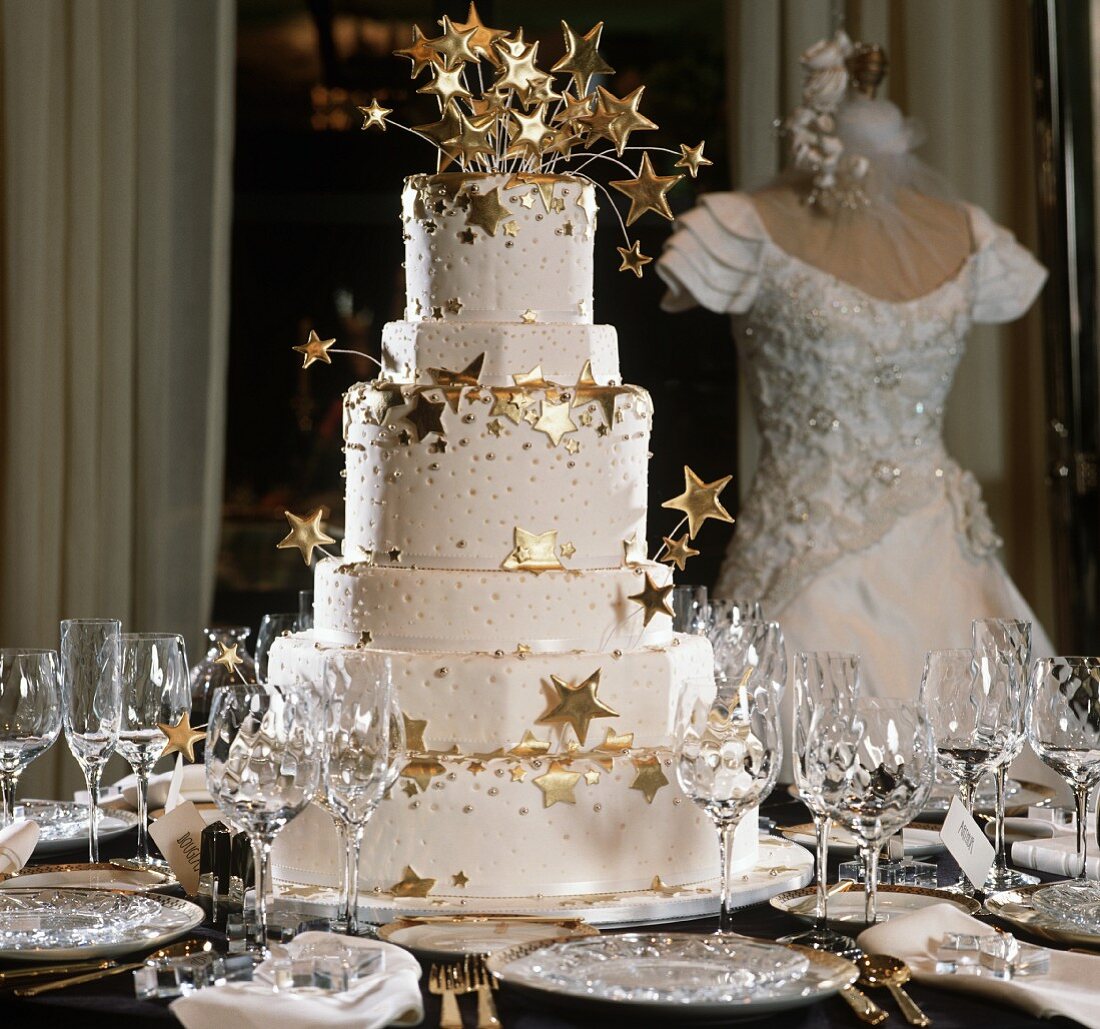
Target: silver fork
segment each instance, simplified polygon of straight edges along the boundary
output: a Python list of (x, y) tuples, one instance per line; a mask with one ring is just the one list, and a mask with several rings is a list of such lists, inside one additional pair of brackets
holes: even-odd
[(433, 994), (441, 996), (441, 1008), (440, 1029), (463, 1029), (463, 1023), (455, 992), (454, 966), (433, 964), (429, 971), (429, 991)]
[(470, 988), (476, 991), (478, 1000), (478, 1022), (477, 1029), (497, 1029), (501, 1025), (492, 995), (492, 991), (495, 984), (488, 972), (483, 959), (480, 955), (469, 955), (465, 960), (465, 979)]

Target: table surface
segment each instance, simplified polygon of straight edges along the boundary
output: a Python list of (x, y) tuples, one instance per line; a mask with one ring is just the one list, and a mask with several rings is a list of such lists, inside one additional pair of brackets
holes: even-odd
[[(16, 998), (9, 992), (0, 992), (0, 1011), (8, 1025), (72, 1025), (84, 1028), (178, 1024), (165, 1001), (138, 1001), (133, 994), (132, 974), (124, 973), (97, 982), (45, 994), (35, 998)], [(1001, 1029), (1040, 1024), (1074, 1026), (1079, 1024), (1068, 1019), (1038, 1020), (1011, 1007), (996, 1005), (987, 1000), (913, 983), (907, 988), (938, 1029), (952, 1029), (993, 1022)], [(514, 1000), (505, 991), (495, 995), (504, 1029), (565, 1029), (576, 1026), (608, 1026), (606, 1018), (588, 1020)], [(817, 1029), (835, 1026), (844, 1029), (862, 1025), (843, 1001), (835, 998), (769, 1020), (768, 1025)], [(733, 929), (756, 937), (774, 938), (804, 929), (803, 925), (764, 902), (738, 911)], [(806, 809), (779, 787), (762, 811), (780, 825), (798, 824), (808, 820)], [(130, 856), (136, 843), (132, 833), (101, 846), (103, 859)], [(425, 1028), (439, 1025), (439, 999), (427, 993), (426, 980), (421, 983), (425, 996)], [(906, 1024), (889, 995), (879, 990), (873, 998), (891, 1014), (886, 1026)], [(948, 854), (939, 856), (940, 883), (954, 882), (959, 870)], [(714, 918), (674, 924), (676, 931), (714, 931)], [(468, 996), (460, 1001), (467, 1027), (476, 1025), (476, 999)], [(221, 941), (225, 937), (210, 928), (193, 933)], [(836, 875), (835, 862), (831, 862), (833, 879)], [(82, 860), (78, 854), (66, 859)], [(17, 967), (3, 963), (0, 968)]]

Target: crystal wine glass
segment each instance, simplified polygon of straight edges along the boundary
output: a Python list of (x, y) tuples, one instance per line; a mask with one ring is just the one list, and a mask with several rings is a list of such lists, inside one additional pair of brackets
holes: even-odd
[(122, 694), (122, 709), (117, 749), (130, 765), (137, 781), (138, 819), (137, 854), (131, 863), (140, 868), (165, 867), (165, 862), (150, 857), (148, 850), (148, 795), (149, 777), (168, 740), (160, 725), (175, 726), (190, 709), (191, 699), (188, 668), (183, 638), (177, 634), (136, 633), (122, 634), (120, 648), (120, 671)]
[(853, 720), (832, 726), (822, 721), (815, 725), (805, 763), (832, 817), (857, 838), (866, 863), (865, 894), (865, 922), (873, 925), (877, 919), (877, 867), (879, 850), (884, 840), (907, 824), (924, 804), (931, 790), (935, 764), (935, 750), (931, 726), (922, 703), (908, 703), (892, 700), (862, 698), (856, 701)]
[(840, 954), (855, 952), (856, 946), (852, 938), (827, 928), (827, 894), (828, 846), (831, 823), (828, 804), (822, 792), (821, 769), (810, 764), (811, 744), (819, 727), (832, 729), (852, 720), (860, 686), (860, 660), (858, 655), (826, 652), (801, 653), (797, 656), (794, 680), (794, 722), (793, 767), (800, 798), (810, 811), (815, 826), (817, 846), (817, 908), (815, 925), (808, 931), (784, 938), (781, 942), (796, 943)]
[(402, 720), (396, 711), (389, 662), (375, 654), (343, 650), (331, 653), (325, 663), (325, 679), (328, 692), (324, 789), (329, 808), (342, 823), (346, 849), (346, 893), (344, 918), (348, 935), (358, 935), (364, 931), (359, 921), (359, 867), (363, 835), (369, 819), (396, 778), (403, 761), (405, 744)]
[(324, 754), (324, 704), (305, 687), (262, 683), (220, 687), (212, 698), (205, 759), (209, 793), (226, 818), (250, 834), (254, 857), (257, 949), (266, 952), (266, 933), (270, 879), (270, 854), (273, 837), (307, 805), (320, 785)]
[(277, 638), (297, 632), (301, 628), (300, 615), (295, 613), (270, 613), (263, 616), (258, 627), (254, 660), (258, 679), (265, 682), (268, 677), (268, 656), (272, 645)]
[(777, 701), (773, 694), (750, 675), (732, 694), (720, 694), (713, 680), (700, 679), (685, 681), (677, 704), (674, 732), (677, 779), (685, 795), (707, 813), (718, 830), (721, 872), (721, 898), (719, 932), (729, 932), (732, 926), (731, 877), (734, 833), (744, 813), (767, 797), (775, 783), (782, 760)]
[[(1004, 680), (1004, 686), (1024, 699), (1029, 688), (1032, 641), (1032, 627), (1030, 622), (1010, 619), (975, 620), (972, 625), (975, 652), (978, 656), (980, 673), (986, 678)], [(1021, 753), (1026, 740), (1026, 704), (1022, 700), (1017, 709), (1019, 718), (1013, 728), (1013, 739), (1005, 760), (995, 768), (995, 861), (983, 888), (988, 893), (1039, 883), (1039, 878), (1008, 867), (1004, 833), (1007, 782), (1010, 763)]]
[[(1021, 719), (1022, 699), (1011, 678), (989, 673), (995, 667), (988, 662), (980, 662), (974, 650), (934, 650), (927, 653), (920, 694), (929, 714), (939, 762), (958, 784), (964, 806), (973, 815), (975, 790), (982, 777), (1006, 761), (1011, 752)], [(949, 888), (952, 892), (969, 893), (983, 884), (971, 884), (961, 872), (959, 880)]]
[(673, 631), (696, 635), (705, 635), (707, 630), (708, 606), (708, 591), (705, 586), (683, 585), (675, 585), (672, 592), (673, 620)]
[(754, 618), (746, 618), (741, 621), (734, 632), (730, 632), (715, 645), (716, 665), (734, 684), (751, 671), (774, 692), (777, 699), (781, 700), (785, 689), (787, 678), (787, 661), (784, 637), (778, 623)]
[(63, 726), (68, 745), (84, 774), (89, 794), (89, 859), (93, 864), (99, 861), (98, 830), (100, 782), (103, 768), (116, 748), (121, 716), (121, 695), (119, 671), (120, 621), (112, 619), (76, 619), (62, 621), (60, 655)]
[(706, 632), (712, 644), (716, 649), (729, 639), (738, 637), (741, 623), (747, 620), (764, 620), (762, 604), (758, 600), (739, 599), (711, 598), (707, 604)]
[(1065, 780), (1074, 792), (1076, 805), (1077, 845), (1080, 869), (1075, 881), (1082, 882), (1086, 879), (1087, 830), (1087, 804), (1090, 790), (1100, 778), (1100, 657), (1070, 657), (1062, 656), (1037, 660), (1033, 667), (1028, 703), (1028, 739), (1039, 757)]
[(0, 828), (14, 821), (14, 799), (19, 778), (30, 763), (52, 746), (61, 730), (62, 706), (58, 675), (58, 656), (56, 651), (14, 648), (0, 648)]

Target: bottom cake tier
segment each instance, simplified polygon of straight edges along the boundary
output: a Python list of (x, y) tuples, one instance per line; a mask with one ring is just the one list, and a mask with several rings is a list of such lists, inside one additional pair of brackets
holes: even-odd
[[(718, 873), (717, 835), (705, 814), (680, 794), (670, 749), (670, 726), (679, 682), (713, 674), (709, 644), (697, 637), (677, 636), (670, 645), (606, 654), (575, 652), (561, 654), (407, 653), (371, 651), (390, 665), (405, 718), (410, 755), (406, 769), (368, 824), (361, 863), (362, 888), (397, 897), (427, 897), (442, 907), (476, 905), (477, 900), (616, 893), (711, 881)], [(341, 871), (340, 846), (330, 815), (313, 805), (279, 833), (273, 855), (273, 873), (282, 880), (320, 886), (336, 885)], [(321, 684), (325, 653), (343, 641), (306, 634), (277, 640), (271, 651), (269, 676)], [(743, 819), (735, 841), (735, 871), (751, 870), (757, 859), (757, 825), (754, 811)], [(565, 696), (584, 683), (593, 701), (591, 722), (554, 716)]]

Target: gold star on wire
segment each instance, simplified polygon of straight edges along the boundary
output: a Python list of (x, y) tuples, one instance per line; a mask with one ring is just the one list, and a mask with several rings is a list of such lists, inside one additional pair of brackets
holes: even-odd
[(513, 89), (521, 98), (526, 99), (530, 90), (539, 84), (539, 80), (545, 78), (545, 73), (538, 69), (536, 63), (539, 43), (527, 44), (520, 42), (511, 46), (505, 45), (503, 39), (494, 43), (501, 60), (501, 69), (493, 85), (495, 90)]
[(289, 511), (283, 511), (291, 527), (290, 532), (277, 545), (277, 549), (299, 549), (305, 564), (310, 565), (314, 549), (323, 545), (335, 543), (335, 540), (324, 532), (322, 527), (323, 507), (319, 507), (305, 517), (295, 515)]
[(469, 877), (461, 870), (459, 872), (452, 875), (451, 880), (453, 886), (464, 889), (467, 885), (469, 881)]
[(660, 559), (663, 563), (674, 564), (680, 571), (684, 571), (686, 562), (690, 557), (699, 555), (699, 551), (692, 548), (688, 545), (689, 537), (686, 533), (678, 539), (672, 539), (668, 537), (663, 537), (663, 541), (667, 548), (666, 553)]
[(372, 99), (370, 106), (358, 106), (358, 110), (363, 114), (364, 120), (361, 129), (366, 130), (373, 128), (378, 128), (382, 131), (386, 131), (386, 123), (385, 119), (388, 114), (393, 113), (392, 109), (388, 109), (381, 106), (376, 99)]
[(427, 41), (427, 46), (443, 55), (445, 67), (451, 69), (465, 62), (477, 63), (478, 57), (472, 50), (470, 45), (477, 32), (476, 27), (460, 32), (445, 14), (440, 22), (444, 32), (440, 37)]
[(658, 125), (643, 115), (638, 110), (645, 87), (640, 86), (627, 96), (621, 99), (617, 98), (602, 86), (597, 86), (596, 112), (615, 116), (614, 121), (609, 124), (608, 134), (616, 146), (618, 155), (622, 155), (631, 132), (639, 130), (656, 130)]
[(461, 64), (454, 68), (434, 67), (434, 78), (425, 85), (418, 88), (417, 93), (438, 95), (442, 107), (446, 107), (457, 97), (469, 98), (471, 95), (465, 84), (463, 68)]
[(597, 694), (602, 670), (598, 669), (578, 685), (574, 685), (555, 675), (551, 675), (551, 683), (556, 692), (555, 705), (536, 720), (540, 724), (567, 724), (572, 727), (580, 744), (585, 744), (590, 723), (595, 718), (617, 717), (619, 713), (598, 699)]
[(614, 74), (614, 70), (602, 57), (597, 50), (602, 32), (604, 22), (597, 23), (589, 32), (582, 36), (576, 32), (563, 20), (562, 27), (567, 53), (551, 68), (551, 72), (569, 72), (574, 80), (578, 94), (587, 94), (591, 78), (595, 75)]
[(530, 730), (525, 730), (520, 742), (508, 752), (513, 755), (520, 758), (541, 756), (549, 752), (550, 746), (550, 740), (541, 740)]
[(194, 750), (194, 744), (206, 738), (206, 731), (193, 729), (190, 724), (190, 711), (183, 713), (179, 720), (174, 726), (163, 723), (157, 723), (157, 727), (166, 737), (166, 743), (159, 756), (161, 757), (174, 753), (180, 753), (189, 762), (194, 763), (195, 759)]
[(543, 792), (543, 805), (545, 809), (557, 803), (576, 804), (574, 790), (582, 774), (570, 771), (561, 761), (551, 761), (549, 770), (531, 781)]
[(321, 340), (316, 331), (311, 329), (306, 343), (292, 348), (295, 352), (303, 353), (303, 368), (308, 368), (314, 363), (318, 361), (328, 364), (332, 363), (328, 350), (335, 344), (336, 339)]
[(423, 898), (427, 896), (435, 885), (437, 880), (433, 878), (422, 878), (409, 866), (405, 866), (402, 879), (391, 886), (389, 891), (396, 897), (403, 898)]
[(705, 144), (705, 140), (699, 143), (695, 148), (690, 148), (684, 144), (680, 144), (681, 158), (675, 163), (674, 167), (681, 167), (687, 169), (692, 178), (697, 178), (698, 169), (702, 166), (710, 166), (714, 163), (702, 155)]
[(554, 403), (547, 399), (542, 402), (540, 417), (535, 421), (533, 426), (536, 431), (546, 434), (554, 447), (558, 446), (565, 435), (577, 431), (577, 426), (572, 420), (569, 413), (570, 407), (569, 402), (564, 400), (559, 403)]
[(220, 649), (220, 656), (214, 660), (214, 663), (223, 666), (232, 673), (236, 673), (239, 666), (243, 664), (243, 660), (238, 654), (238, 643), (228, 647), (225, 643), (218, 641), (218, 645)]
[(554, 133), (544, 120), (545, 107), (540, 103), (531, 114), (527, 114), (514, 110), (509, 112), (512, 122), (509, 126), (509, 136), (510, 144), (507, 151), (507, 155), (520, 154), (528, 154), (536, 157), (544, 150), (546, 145), (553, 139)]
[(491, 236), (495, 236), (498, 228), (502, 223), (511, 219), (512, 215), (501, 202), (498, 187), (494, 187), (491, 191), (484, 193), (467, 193), (469, 204), (466, 217), (466, 225), (481, 228)]
[(428, 66), (442, 64), (443, 60), (442, 54), (430, 47), (428, 38), (424, 37), (418, 26), (413, 25), (413, 38), (411, 46), (393, 51), (394, 55), (405, 57), (411, 61), (412, 65), (411, 77), (415, 78)]
[[(447, 141), (447, 145), (469, 160), (480, 154), (493, 154), (495, 149), (491, 136), (495, 121), (495, 116), (491, 115), (476, 116), (469, 118), (460, 110), (456, 117), (458, 127), (455, 136)], [(472, 198), (475, 194), (466, 194), (463, 199)]]
[(406, 750), (411, 753), (421, 753), (426, 751), (425, 736), (427, 725), (427, 720), (412, 719), (403, 711), (402, 716), (406, 741)]
[(412, 425), (416, 432), (417, 442), (423, 442), (426, 436), (432, 433), (443, 435), (445, 431), (440, 417), (446, 405), (442, 402), (433, 402), (422, 394), (416, 397), (414, 407), (402, 417)]
[(661, 504), (663, 508), (679, 510), (687, 516), (689, 538), (694, 539), (705, 520), (711, 518), (730, 523), (734, 520), (719, 502), (719, 495), (733, 477), (729, 475), (710, 483), (705, 483), (688, 467), (684, 465), (685, 491), (680, 495)]
[(652, 804), (653, 800), (660, 789), (670, 784), (665, 775), (656, 756), (634, 758), (633, 762), (637, 775), (629, 788), (642, 792), (645, 797), (647, 804)]
[(556, 554), (557, 540), (557, 530), (551, 530), (542, 534), (531, 533), (517, 526), (514, 530), (514, 545), (512, 550), (502, 563), (501, 567), (508, 571), (530, 571), (537, 574), (549, 570), (563, 570), (562, 565)]
[(614, 142), (614, 138), (611, 133), (612, 126), (620, 119), (621, 115), (603, 112), (597, 109), (591, 113), (576, 117), (576, 124), (583, 126), (586, 136), (585, 142), (590, 150), (599, 140), (604, 139)]
[(542, 75), (532, 80), (523, 101), (526, 106), (541, 103), (547, 103), (551, 101), (560, 99), (560, 95), (553, 90), (551, 77), (547, 75)]
[(643, 275), (643, 267), (652, 262), (652, 258), (645, 255), (640, 251), (640, 242), (636, 239), (630, 248), (618, 247), (616, 248), (622, 260), (619, 271), (631, 271), (640, 279)]
[(592, 108), (593, 94), (582, 95), (578, 100), (568, 89), (563, 93), (561, 98), (563, 102), (559, 110), (552, 120), (556, 124), (567, 124), (575, 121), (591, 113)]
[(439, 121), (413, 126), (413, 130), (425, 136), (434, 143), (440, 150), (438, 162), (439, 170), (443, 171), (460, 156), (461, 151), (450, 142), (459, 135), (462, 127), (459, 121), (459, 115), (454, 107), (448, 105), (443, 109)]
[(477, 10), (475, 3), (471, 2), (468, 11), (466, 23), (453, 22), (454, 29), (461, 34), (473, 30), (473, 34), (469, 39), (469, 49), (476, 54), (480, 54), (496, 66), (500, 66), (500, 59), (493, 45), (496, 40), (504, 38), (507, 34), (506, 30), (493, 29), (484, 25)]
[(659, 613), (672, 617), (674, 612), (667, 598), (674, 588), (671, 582), (666, 586), (657, 586), (653, 581), (649, 571), (644, 574), (645, 586), (638, 594), (630, 595), (628, 599), (639, 603), (644, 610), (644, 625), (648, 626), (652, 618)]
[(612, 180), (608, 184), (630, 198), (631, 204), (626, 221), (627, 227), (648, 211), (654, 211), (671, 221), (673, 217), (666, 198), (666, 193), (682, 179), (683, 175), (667, 176), (655, 176), (647, 151), (643, 155), (638, 177), (631, 180)]

